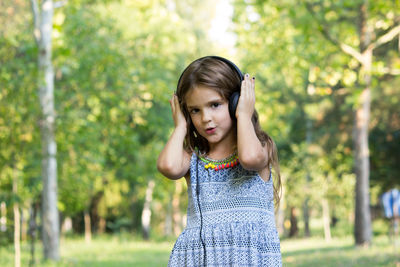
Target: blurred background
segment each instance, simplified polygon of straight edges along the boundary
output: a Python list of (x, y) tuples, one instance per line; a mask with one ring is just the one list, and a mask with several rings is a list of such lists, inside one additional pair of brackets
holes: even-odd
[(284, 266), (400, 266), (399, 214), (400, 157), (400, 2), (383, 0), (300, 0), (247, 0), (243, 1), (215, 0), (73, 0), (54, 2), (46, 0), (0, 0), (0, 266), (166, 266), (175, 239), (185, 227), (187, 202), (185, 180), (170, 181), (157, 172), (156, 159), (173, 129), (169, 102), (180, 74), (190, 62), (204, 55), (218, 55), (231, 59), (244, 72), (256, 77), (256, 105), (263, 129), (273, 138), (278, 146), (283, 186), (282, 198), (276, 215)]

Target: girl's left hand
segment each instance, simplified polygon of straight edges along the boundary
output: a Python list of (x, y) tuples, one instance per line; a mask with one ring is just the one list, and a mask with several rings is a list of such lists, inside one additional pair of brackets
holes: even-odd
[(236, 118), (239, 118), (239, 116), (244, 116), (250, 119), (251, 119), (252, 116), (254, 112), (255, 106), (255, 78), (250, 78), (250, 74), (246, 74), (245, 76), (244, 74), (244, 79), (242, 82), (241, 88), (240, 95), (237, 108), (236, 111)]

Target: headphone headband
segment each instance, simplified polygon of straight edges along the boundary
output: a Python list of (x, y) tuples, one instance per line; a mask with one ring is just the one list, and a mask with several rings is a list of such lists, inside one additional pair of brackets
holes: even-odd
[(231, 61), (225, 58), (218, 56), (206, 56), (197, 59), (188, 65), (184, 70), (180, 76), (177, 84), (177, 88), (178, 88), (181, 81), (183, 75), (187, 69), (189, 65), (196, 61), (202, 60), (206, 58), (211, 58), (219, 60), (227, 64), (230, 68), (236, 72), (239, 77), (241, 82), (242, 81), (244, 80), (244, 77), (242, 73), (238, 67)]
[(217, 56), (209, 56), (209, 57), (217, 59), (221, 61), (222, 61), (228, 65), (237, 73), (240, 78), (241, 81), (245, 80), (244, 79), (244, 77), (240, 69), (231, 61), (225, 58)]

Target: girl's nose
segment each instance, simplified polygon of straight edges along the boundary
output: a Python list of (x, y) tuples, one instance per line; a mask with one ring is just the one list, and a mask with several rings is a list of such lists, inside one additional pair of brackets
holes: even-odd
[(203, 122), (207, 122), (211, 120), (211, 115), (209, 111), (206, 110), (202, 112), (202, 120)]

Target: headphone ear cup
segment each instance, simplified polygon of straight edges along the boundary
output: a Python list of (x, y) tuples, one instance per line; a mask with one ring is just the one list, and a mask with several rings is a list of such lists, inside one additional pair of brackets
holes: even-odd
[(231, 96), (229, 100), (229, 112), (232, 119), (232, 120), (236, 120), (236, 110), (238, 103), (240, 95), (240, 93), (236, 91)]

